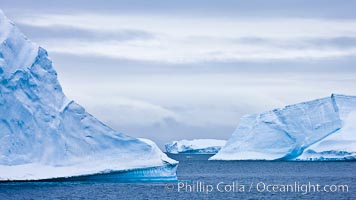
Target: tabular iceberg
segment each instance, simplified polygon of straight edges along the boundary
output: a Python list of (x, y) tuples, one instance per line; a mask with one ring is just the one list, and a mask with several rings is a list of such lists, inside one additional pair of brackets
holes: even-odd
[(293, 105), (258, 114), (248, 115), (241, 118), (239, 125), (237, 129), (227, 143), (211, 160), (343, 160), (356, 159), (356, 97), (352, 96), (338, 95), (334, 94), (329, 97)]
[(66, 98), (57, 79), (57, 72), (52, 68), (52, 63), (45, 50), (28, 40), (11, 21), (10, 22), (0, 10), (0, 180), (35, 180), (79, 176), (119, 171), (133, 172), (128, 174), (149, 178), (176, 179), (176, 173), (177, 161), (170, 159), (161, 152), (153, 142), (146, 140), (141, 140), (121, 134), (107, 126), (85, 111), (85, 109), (73, 101)]
[(224, 146), (226, 142), (225, 140), (207, 139), (197, 139), (193, 140), (186, 140), (174, 141), (170, 143), (165, 145), (166, 152), (173, 154), (185, 153), (198, 154), (215, 154), (220, 150), (222, 146)]

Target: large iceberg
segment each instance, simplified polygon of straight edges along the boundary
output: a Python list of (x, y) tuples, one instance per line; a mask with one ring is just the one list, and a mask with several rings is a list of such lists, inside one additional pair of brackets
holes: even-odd
[(165, 180), (176, 179), (177, 162), (164, 155), (152, 141), (133, 138), (117, 132), (104, 124), (85, 111), (83, 107), (68, 99), (63, 93), (50, 59), (44, 49), (33, 43), (21, 33), (17, 27), (0, 12), (0, 180), (37, 180), (68, 177), (82, 176), (112, 172), (123, 172), (132, 176)]
[(194, 154), (215, 154), (220, 150), (222, 146), (224, 146), (226, 142), (225, 140), (207, 139), (195, 139), (193, 140), (186, 140), (174, 141), (165, 145), (166, 152), (173, 154), (187, 153)]
[(283, 108), (257, 114), (249, 115), (242, 117), (238, 127), (226, 144), (211, 160), (352, 160), (356, 158), (356, 97), (352, 96), (338, 95), (334, 94), (329, 97), (288, 106)]

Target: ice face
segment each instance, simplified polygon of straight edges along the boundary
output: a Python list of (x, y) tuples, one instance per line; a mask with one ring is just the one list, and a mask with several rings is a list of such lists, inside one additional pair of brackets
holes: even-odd
[(226, 141), (225, 140), (207, 139), (197, 139), (193, 140), (186, 140), (174, 141), (170, 143), (165, 145), (166, 151), (169, 153), (175, 154), (184, 153), (205, 154), (214, 154), (218, 152), (221, 148), (221, 147), (225, 145)]
[(300, 160), (347, 160), (356, 158), (356, 98), (348, 96), (340, 95), (334, 95), (333, 98), (335, 98), (336, 105), (343, 125), (341, 129), (333, 134), (307, 148), (303, 154), (295, 159)]
[(166, 167), (174, 171), (169, 175), (175, 174), (176, 161), (165, 158), (153, 142), (149, 142), (130, 137), (114, 130), (107, 126), (85, 111), (85, 109), (65, 96), (57, 79), (57, 74), (53, 67), (52, 63), (45, 50), (27, 39), (12, 22), (7, 19), (0, 10), (0, 121), (0, 180), (32, 180), (76, 176), (100, 173), (104, 171), (116, 171), (132, 169), (142, 169), (156, 167)]
[(324, 154), (331, 158), (335, 153), (335, 158), (342, 159), (346, 157), (351, 158), (355, 151), (355, 116), (356, 106), (356, 97), (340, 95), (333, 95), (330, 97), (288, 106), (259, 114), (244, 116), (241, 120), (237, 129), (224, 147), (216, 155), (211, 158), (213, 160), (244, 160), (248, 159), (267, 160), (275, 160), (279, 159), (286, 160), (291, 160), (300, 159), (304, 160), (313, 159), (323, 159)]

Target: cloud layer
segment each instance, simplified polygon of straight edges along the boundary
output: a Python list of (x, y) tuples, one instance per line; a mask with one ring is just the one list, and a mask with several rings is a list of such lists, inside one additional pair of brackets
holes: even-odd
[(354, 35), (356, 35), (356, 20), (294, 19), (295, 18), (244, 19), (206, 18), (167, 16), (107, 15), (84, 14), (74, 15), (39, 15), (21, 16), (16, 19), (17, 23), (43, 31), (51, 38), (41, 38), (43, 45), (52, 52), (80, 55), (92, 55), (120, 59), (175, 63), (220, 62), (281, 60), (310, 59), (320, 59), (356, 56), (356, 47)]
[(260, 112), (282, 106), (329, 95), (333, 93), (356, 95), (356, 18), (354, 1), (292, 0), (270, 0), (233, 1), (227, 0), (168, 1), (162, 0), (143, 1), (109, 0), (104, 2), (97, 0), (60, 1), (48, 3), (48, 0), (21, 1), (3, 0), (1, 6), (4, 11), (29, 38), (47, 49), (57, 71), (64, 90), (68, 97), (79, 102), (92, 114), (119, 131), (138, 137), (150, 138), (162, 145), (166, 142), (179, 139), (208, 138), (227, 139), (237, 125), (240, 117), (245, 114)]

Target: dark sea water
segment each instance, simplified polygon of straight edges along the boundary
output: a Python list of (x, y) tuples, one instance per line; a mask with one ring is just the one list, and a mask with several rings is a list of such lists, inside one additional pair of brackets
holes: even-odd
[[(289, 162), (277, 161), (273, 162), (261, 161), (210, 161), (206, 160), (212, 155), (168, 155), (171, 157), (180, 161), (178, 172), (179, 182), (153, 183), (129, 183), (101, 181), (50, 182), (0, 183), (0, 200), (13, 199), (111, 199), (116, 199), (120, 200), (131, 199), (224, 199), (333, 199), (356, 199), (356, 162)], [(319, 186), (319, 193), (317, 190)]]

